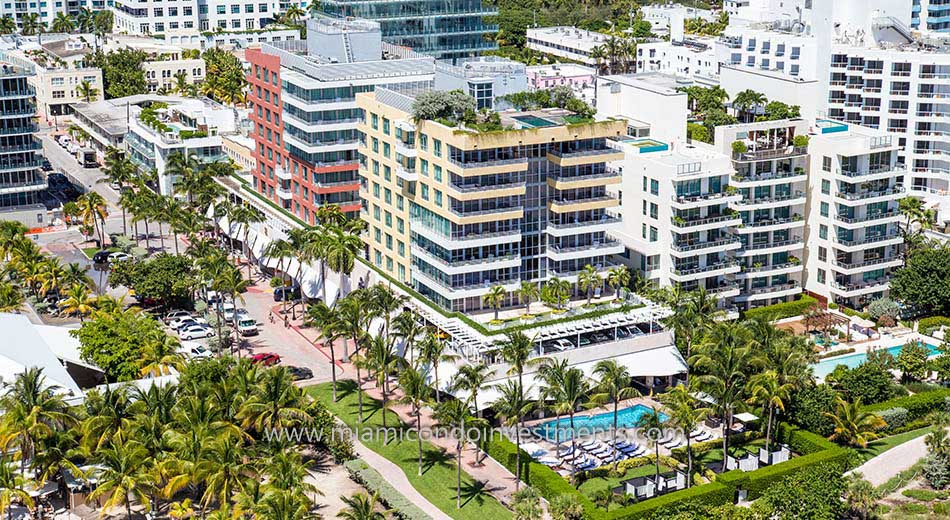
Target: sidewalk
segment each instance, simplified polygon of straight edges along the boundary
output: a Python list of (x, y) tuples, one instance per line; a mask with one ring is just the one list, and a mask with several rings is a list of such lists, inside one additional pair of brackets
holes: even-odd
[(925, 442), (926, 435), (922, 435), (892, 448), (869, 460), (849, 473), (861, 473), (866, 480), (876, 487), (882, 485), (895, 476), (911, 467), (928, 454)]

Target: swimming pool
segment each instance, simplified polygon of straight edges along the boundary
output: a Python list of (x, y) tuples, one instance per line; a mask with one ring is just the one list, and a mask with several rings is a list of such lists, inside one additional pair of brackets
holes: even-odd
[[(826, 375), (830, 373), (839, 365), (844, 365), (850, 368), (854, 368), (866, 361), (867, 357), (866, 353), (856, 353), (833, 358), (824, 359), (813, 365), (813, 371), (815, 376), (823, 379)], [(891, 355), (896, 357), (905, 345), (901, 344), (886, 349)], [(922, 343), (928, 348), (931, 357), (939, 354), (939, 350), (937, 346), (926, 343)]]
[(536, 128), (557, 126), (557, 123), (534, 115), (523, 115), (519, 116), (514, 116), (513, 118), (530, 128)]
[[(581, 436), (607, 431), (613, 427), (613, 412), (611, 411), (591, 416), (581, 416), (575, 415), (574, 422), (574, 427)], [(570, 417), (563, 417), (559, 420), (549, 421), (536, 426), (535, 433), (551, 441), (570, 439), (572, 435)], [(618, 428), (635, 427), (641, 417), (651, 412), (650, 408), (641, 404), (618, 410), (617, 422)], [(666, 421), (668, 416), (660, 412), (661, 421)]]

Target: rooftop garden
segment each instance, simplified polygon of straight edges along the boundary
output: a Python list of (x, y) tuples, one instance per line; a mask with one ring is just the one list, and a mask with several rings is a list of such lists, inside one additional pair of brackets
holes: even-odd
[(193, 129), (182, 129), (169, 125), (169, 117), (159, 111), (169, 108), (166, 103), (156, 102), (142, 109), (139, 115), (139, 120), (148, 127), (162, 134), (174, 133), (184, 140), (197, 138), (208, 137), (208, 131)]

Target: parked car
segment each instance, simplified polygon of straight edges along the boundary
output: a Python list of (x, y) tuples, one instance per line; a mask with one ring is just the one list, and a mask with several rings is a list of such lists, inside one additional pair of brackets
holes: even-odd
[(288, 372), (291, 376), (294, 381), (309, 379), (313, 378), (313, 373), (310, 368), (304, 367), (289, 366), (287, 369)]
[(246, 319), (239, 319), (237, 327), (239, 333), (243, 336), (249, 336), (258, 334), (259, 330), (258, 331), (256, 320), (248, 318)]
[(179, 337), (183, 340), (191, 340), (212, 337), (215, 335), (213, 329), (207, 325), (195, 324), (186, 327), (179, 331)]
[(211, 358), (213, 355), (211, 351), (199, 345), (187, 349), (186, 354), (193, 358)]
[(104, 264), (108, 262), (112, 253), (106, 250), (100, 250), (93, 255), (92, 260), (95, 264)]
[(190, 317), (191, 313), (187, 311), (181, 310), (175, 310), (168, 313), (162, 320), (167, 324), (176, 319), (181, 318), (186, 316)]
[(169, 322), (169, 327), (174, 330), (179, 331), (189, 326), (196, 325), (208, 326), (207, 321), (203, 318), (199, 317), (185, 316), (176, 319)]
[(232, 323), (235, 318), (236, 313), (236, 309), (233, 304), (229, 303), (224, 303), (221, 307), (221, 311), (223, 320), (227, 323)]
[(126, 253), (122, 252), (115, 252), (108, 255), (108, 263), (115, 263), (132, 260), (133, 258), (132, 256)]
[(218, 303), (222, 301), (224, 297), (221, 293), (214, 291), (208, 291), (206, 296), (206, 300), (209, 305), (213, 305)]
[(263, 365), (268, 366), (274, 365), (280, 363), (281, 357), (275, 353), (267, 352), (254, 354), (250, 357), (250, 361), (255, 364), (259, 364)]
[(232, 323), (237, 322), (244, 320), (251, 319), (249, 313), (246, 309), (242, 308), (234, 309), (231, 319)]
[(274, 290), (274, 302), (280, 302), (285, 300), (290, 301), (295, 300), (300, 298), (300, 288), (297, 286), (290, 287), (279, 287)]

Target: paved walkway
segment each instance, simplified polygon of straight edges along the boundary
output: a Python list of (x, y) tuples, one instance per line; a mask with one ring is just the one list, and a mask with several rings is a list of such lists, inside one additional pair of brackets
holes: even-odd
[(911, 467), (928, 454), (925, 442), (926, 435), (922, 435), (890, 449), (871, 459), (852, 471), (863, 475), (864, 479), (868, 481), (875, 486), (880, 486), (895, 476)]
[(385, 480), (412, 503), (435, 520), (451, 520), (451, 517), (444, 513), (425, 498), (414, 488), (400, 467), (367, 447), (354, 438), (354, 446), (361, 459), (380, 473)]

